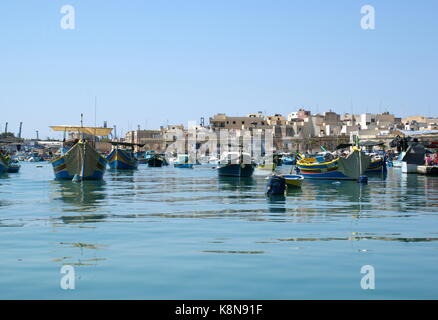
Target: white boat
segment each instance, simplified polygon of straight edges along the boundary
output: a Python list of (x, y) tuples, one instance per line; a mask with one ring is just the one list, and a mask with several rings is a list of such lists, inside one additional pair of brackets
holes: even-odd
[(401, 166), (402, 170), (402, 173), (417, 173), (418, 164), (410, 164), (406, 162), (403, 161)]

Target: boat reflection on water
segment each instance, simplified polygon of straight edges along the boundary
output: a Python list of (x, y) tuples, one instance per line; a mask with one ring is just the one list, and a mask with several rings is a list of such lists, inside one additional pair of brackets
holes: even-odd
[(247, 189), (251, 188), (256, 185), (256, 180), (252, 177), (234, 177), (222, 176), (218, 176), (218, 181), (219, 189), (222, 190), (238, 190), (235, 188)]
[[(68, 265), (80, 267), (94, 267), (107, 259), (102, 257), (102, 252), (105, 246), (96, 242), (86, 231), (96, 223), (105, 221), (107, 214), (101, 213), (96, 213), (106, 199), (107, 188), (104, 180), (75, 182), (54, 180), (51, 185), (52, 189), (52, 197), (53, 203), (57, 206), (52, 210), (61, 211), (61, 215), (56, 217), (53, 222), (53, 227), (57, 229), (58, 233), (62, 235), (63, 227), (67, 226), (75, 228), (80, 228), (85, 231), (79, 238), (65, 241), (63, 236), (55, 243), (54, 252), (54, 257), (52, 261), (61, 265)], [(87, 277), (89, 273), (85, 273), (81, 276)]]
[(113, 181), (117, 181), (124, 182), (133, 183), (134, 181), (135, 171), (133, 170), (122, 170), (122, 171), (114, 169), (110, 169), (109, 171), (108, 169), (107, 175), (112, 178)]
[[(106, 197), (106, 184), (104, 180), (96, 181), (85, 181), (79, 182), (54, 180), (52, 183), (52, 198), (57, 204), (57, 200), (64, 202), (61, 208), (62, 212), (94, 212), (99, 208)], [(95, 220), (99, 215), (93, 215)], [(59, 205), (55, 208), (59, 211)]]
[(268, 209), (270, 213), (282, 213), (282, 214), (287, 212), (286, 205), (286, 199), (285, 195), (269, 195), (268, 197), (267, 195), (268, 203)]

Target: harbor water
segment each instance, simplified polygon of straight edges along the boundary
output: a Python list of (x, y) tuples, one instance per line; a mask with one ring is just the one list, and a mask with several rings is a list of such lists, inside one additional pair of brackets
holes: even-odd
[[(266, 178), (258, 175), (248, 178), (232, 178), (218, 177), (216, 170), (209, 166), (196, 166), (192, 169), (179, 169), (171, 167), (151, 168), (140, 164), (139, 170), (123, 172), (107, 171), (103, 182), (86, 182), (55, 181), (50, 163), (24, 163), (19, 173), (0, 177), (0, 299), (438, 299), (438, 178), (418, 175), (403, 175), (400, 169), (389, 167), (387, 177), (377, 174), (369, 177), (368, 184), (362, 185), (352, 181), (304, 181), (301, 189), (290, 189), (285, 197), (268, 198), (265, 194)], [(62, 265), (73, 266), (76, 280), (74, 290), (65, 290), (60, 287)], [(361, 285), (363, 265), (374, 269), (375, 288), (366, 290)], [(286, 174), (291, 166), (278, 168)]]

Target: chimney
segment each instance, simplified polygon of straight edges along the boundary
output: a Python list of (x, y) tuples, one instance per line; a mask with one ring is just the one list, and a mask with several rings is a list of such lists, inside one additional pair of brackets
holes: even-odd
[(20, 122), (19, 129), (18, 138), (21, 139), (22, 127), (22, 122)]

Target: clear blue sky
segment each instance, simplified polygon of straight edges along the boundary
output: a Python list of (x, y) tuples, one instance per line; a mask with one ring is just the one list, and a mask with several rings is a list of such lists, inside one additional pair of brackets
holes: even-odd
[[(438, 2), (434, 0), (410, 1), (388, 0), (300, 0), (163, 0), (157, 1), (123, 0), (1, 0), (0, 5), (0, 129), (8, 120), (10, 131), (17, 132), (20, 120), (24, 122), (23, 131), (25, 137), (33, 137), (38, 129), (42, 138), (60, 136), (51, 132), (48, 126), (58, 124), (78, 124), (83, 111), (87, 125), (94, 125), (94, 97), (97, 96), (97, 121), (100, 126), (104, 120), (125, 131), (138, 127), (152, 129), (166, 124), (183, 123), (212, 115), (219, 112), (235, 115), (258, 111), (287, 114), (301, 105), (308, 106), (312, 111), (363, 112), (391, 111), (401, 116), (420, 114), (438, 116)], [(360, 28), (360, 8), (368, 3), (376, 8), (376, 29), (365, 31)], [(76, 8), (76, 30), (62, 30), (60, 8), (67, 3)]]

